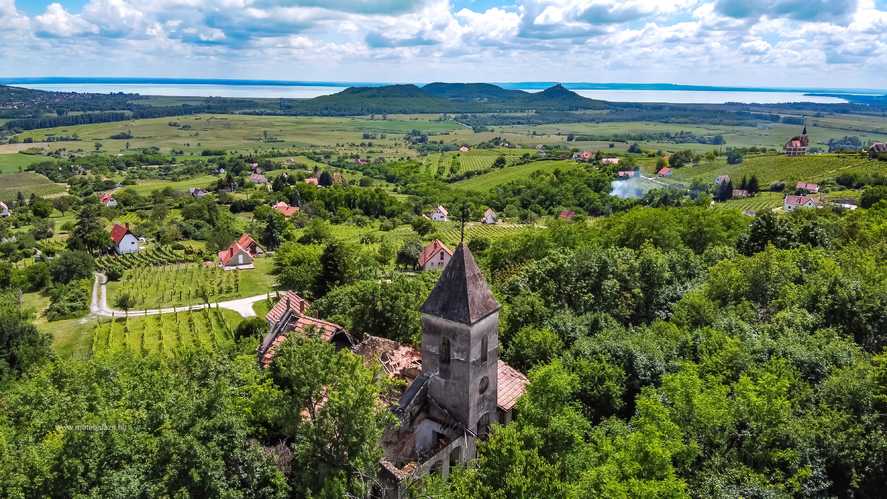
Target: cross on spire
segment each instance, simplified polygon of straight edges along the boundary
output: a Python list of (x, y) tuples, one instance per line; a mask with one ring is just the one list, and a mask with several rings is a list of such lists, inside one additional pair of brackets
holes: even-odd
[(467, 216), (468, 208), (467, 203), (463, 203), (462, 207), (460, 211), (460, 245), (464, 243), (465, 228), (465, 224)]

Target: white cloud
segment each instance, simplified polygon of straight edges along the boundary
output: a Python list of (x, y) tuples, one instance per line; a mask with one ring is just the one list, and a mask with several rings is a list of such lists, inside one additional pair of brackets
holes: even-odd
[[(138, 74), (161, 75), (185, 72), (192, 76), (238, 76), (230, 72), (248, 71), (249, 76), (371, 80), (373, 75), (385, 81), (414, 79), (477, 80), (527, 79), (616, 81), (624, 80), (762, 84), (778, 80), (794, 84), (841, 86), (829, 78), (867, 82), (867, 86), (887, 86), (887, 77), (869, 62), (887, 56), (887, 14), (872, 0), (511, 0), (494, 8), (455, 8), (450, 0), (89, 0), (81, 9), (66, 8), (63, 0), (30, 18), (17, 10), (13, 0), (0, 0), (0, 37), (19, 54), (38, 54), (23, 72), (20, 61), (0, 60), (0, 73), (22, 74), (43, 66), (45, 74), (83, 74), (84, 60), (113, 61), (100, 66), (122, 75), (134, 67)], [(170, 57), (183, 60), (171, 68)]]
[(57, 3), (52, 3), (47, 8), (44, 14), (40, 15), (35, 18), (36, 32), (39, 35), (49, 37), (70, 37), (87, 34), (97, 34), (99, 31), (98, 27), (88, 22), (79, 15), (74, 15), (65, 10), (61, 4)]

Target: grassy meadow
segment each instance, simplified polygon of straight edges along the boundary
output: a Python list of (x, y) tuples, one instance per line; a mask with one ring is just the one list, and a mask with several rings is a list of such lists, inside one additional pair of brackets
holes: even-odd
[(491, 190), (498, 186), (520, 179), (527, 178), (532, 174), (538, 171), (553, 171), (556, 169), (569, 169), (582, 167), (574, 161), (562, 161), (551, 160), (534, 162), (493, 171), (451, 184), (456, 188), (471, 191), (483, 192)]
[(66, 191), (66, 185), (53, 182), (42, 175), (31, 172), (4, 173), (0, 182), (0, 200), (8, 202), (14, 200), (19, 192), (23, 193), (27, 197), (33, 193), (39, 196), (51, 196), (60, 194)]

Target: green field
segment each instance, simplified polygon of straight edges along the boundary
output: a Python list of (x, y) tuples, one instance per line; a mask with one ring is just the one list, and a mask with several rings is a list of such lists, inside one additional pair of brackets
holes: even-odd
[(732, 199), (723, 203), (718, 203), (717, 206), (736, 209), (743, 211), (751, 211), (759, 213), (781, 207), (783, 203), (784, 194), (779, 192), (760, 192), (753, 197), (740, 199)]
[(242, 319), (234, 312), (222, 309), (204, 309), (199, 311), (175, 313), (138, 317), (135, 313), (126, 318), (100, 321), (91, 331), (91, 351), (93, 355), (126, 351), (141, 355), (149, 355), (156, 354), (170, 356), (192, 349), (217, 349), (234, 343), (233, 330)]
[(254, 296), (272, 291), (275, 285), (274, 277), (270, 275), (273, 263), (271, 258), (258, 258), (255, 262), (256, 269), (237, 271), (225, 271), (215, 266), (208, 267), (201, 264), (184, 264), (161, 266), (141, 266), (125, 271), (121, 280), (108, 283), (108, 304), (115, 309), (115, 299), (123, 292), (129, 293), (136, 302), (133, 310), (147, 309), (223, 301), (236, 298)]
[[(257, 152), (275, 149), (301, 148), (306, 149), (333, 148), (341, 152), (354, 152), (369, 156), (373, 150), (384, 150), (385, 154), (411, 155), (415, 152), (407, 148), (402, 135), (413, 129), (419, 129), (426, 133), (446, 133), (464, 128), (458, 123), (438, 120), (437, 116), (411, 117), (390, 116), (385, 119), (371, 119), (367, 117), (295, 117), (228, 115), (197, 115), (195, 116), (162, 118), (98, 124), (71, 126), (29, 131), (19, 135), (19, 139), (32, 138), (37, 142), (53, 135), (79, 135), (80, 142), (57, 142), (46, 145), (50, 149), (66, 148), (75, 150), (92, 151), (94, 142), (101, 142), (103, 151), (115, 153), (125, 151), (128, 142), (130, 149), (155, 146), (165, 153), (174, 149), (181, 150), (188, 154), (198, 154), (205, 149), (218, 149)], [(130, 132), (134, 138), (127, 140), (113, 140), (108, 137), (121, 132)], [(364, 140), (363, 133), (375, 134), (377, 138)]]
[[(532, 230), (537, 227), (532, 225), (499, 223), (495, 225), (487, 225), (479, 223), (467, 223), (465, 227), (465, 240), (470, 241), (473, 239), (484, 238), (493, 241), (505, 237), (515, 235), (521, 232)], [(447, 223), (435, 223), (437, 230), (436, 235), (445, 243), (453, 247), (459, 243), (461, 235), (460, 224), (453, 222)]]
[(581, 167), (578, 163), (571, 161), (558, 161), (551, 160), (547, 161), (538, 161), (512, 167), (507, 167), (503, 169), (480, 175), (461, 181), (453, 183), (453, 187), (460, 189), (480, 192), (489, 191), (498, 186), (520, 179), (527, 178), (533, 173), (539, 171), (553, 171), (558, 168), (563, 170)]
[(146, 195), (154, 191), (169, 188), (178, 191), (186, 192), (190, 187), (206, 188), (210, 186), (214, 186), (219, 177), (210, 175), (203, 175), (183, 180), (178, 181), (155, 179), (138, 181), (135, 185), (128, 185), (124, 188), (131, 189), (141, 195)]
[(41, 175), (31, 172), (23, 172), (3, 174), (0, 184), (0, 200), (5, 201), (10, 201), (16, 199), (18, 191), (22, 193), (27, 197), (32, 193), (38, 196), (49, 196), (62, 193), (66, 190), (65, 185), (53, 182)]
[(733, 179), (739, 179), (743, 176), (757, 176), (763, 187), (774, 181), (784, 181), (792, 184), (797, 181), (810, 181), (814, 182), (835, 177), (844, 173), (874, 174), (876, 173), (887, 174), (887, 163), (865, 159), (857, 155), (831, 155), (825, 154), (800, 157), (788, 157), (781, 155), (767, 155), (748, 157), (740, 165), (729, 165), (722, 159), (712, 162), (704, 162), (698, 165), (674, 169), (673, 180), (688, 182), (697, 181), (710, 184), (720, 175), (728, 175)]
[(17, 172), (25, 170), (27, 166), (44, 161), (48, 160), (46, 156), (24, 154), (20, 153), (15, 153), (13, 154), (0, 154), (0, 174)]

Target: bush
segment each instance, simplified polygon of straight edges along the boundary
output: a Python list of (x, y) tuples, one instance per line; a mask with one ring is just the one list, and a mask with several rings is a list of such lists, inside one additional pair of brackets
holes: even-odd
[(72, 281), (71, 283), (59, 285), (49, 289), (50, 300), (50, 304), (47, 308), (45, 314), (47, 320), (54, 321), (74, 318), (82, 316), (88, 311), (89, 301), (89, 280)]
[(50, 269), (50, 273), (54, 282), (61, 284), (66, 284), (78, 279), (90, 278), (95, 270), (95, 262), (93, 258), (90, 254), (83, 251), (69, 251), (61, 254), (51, 263)]

